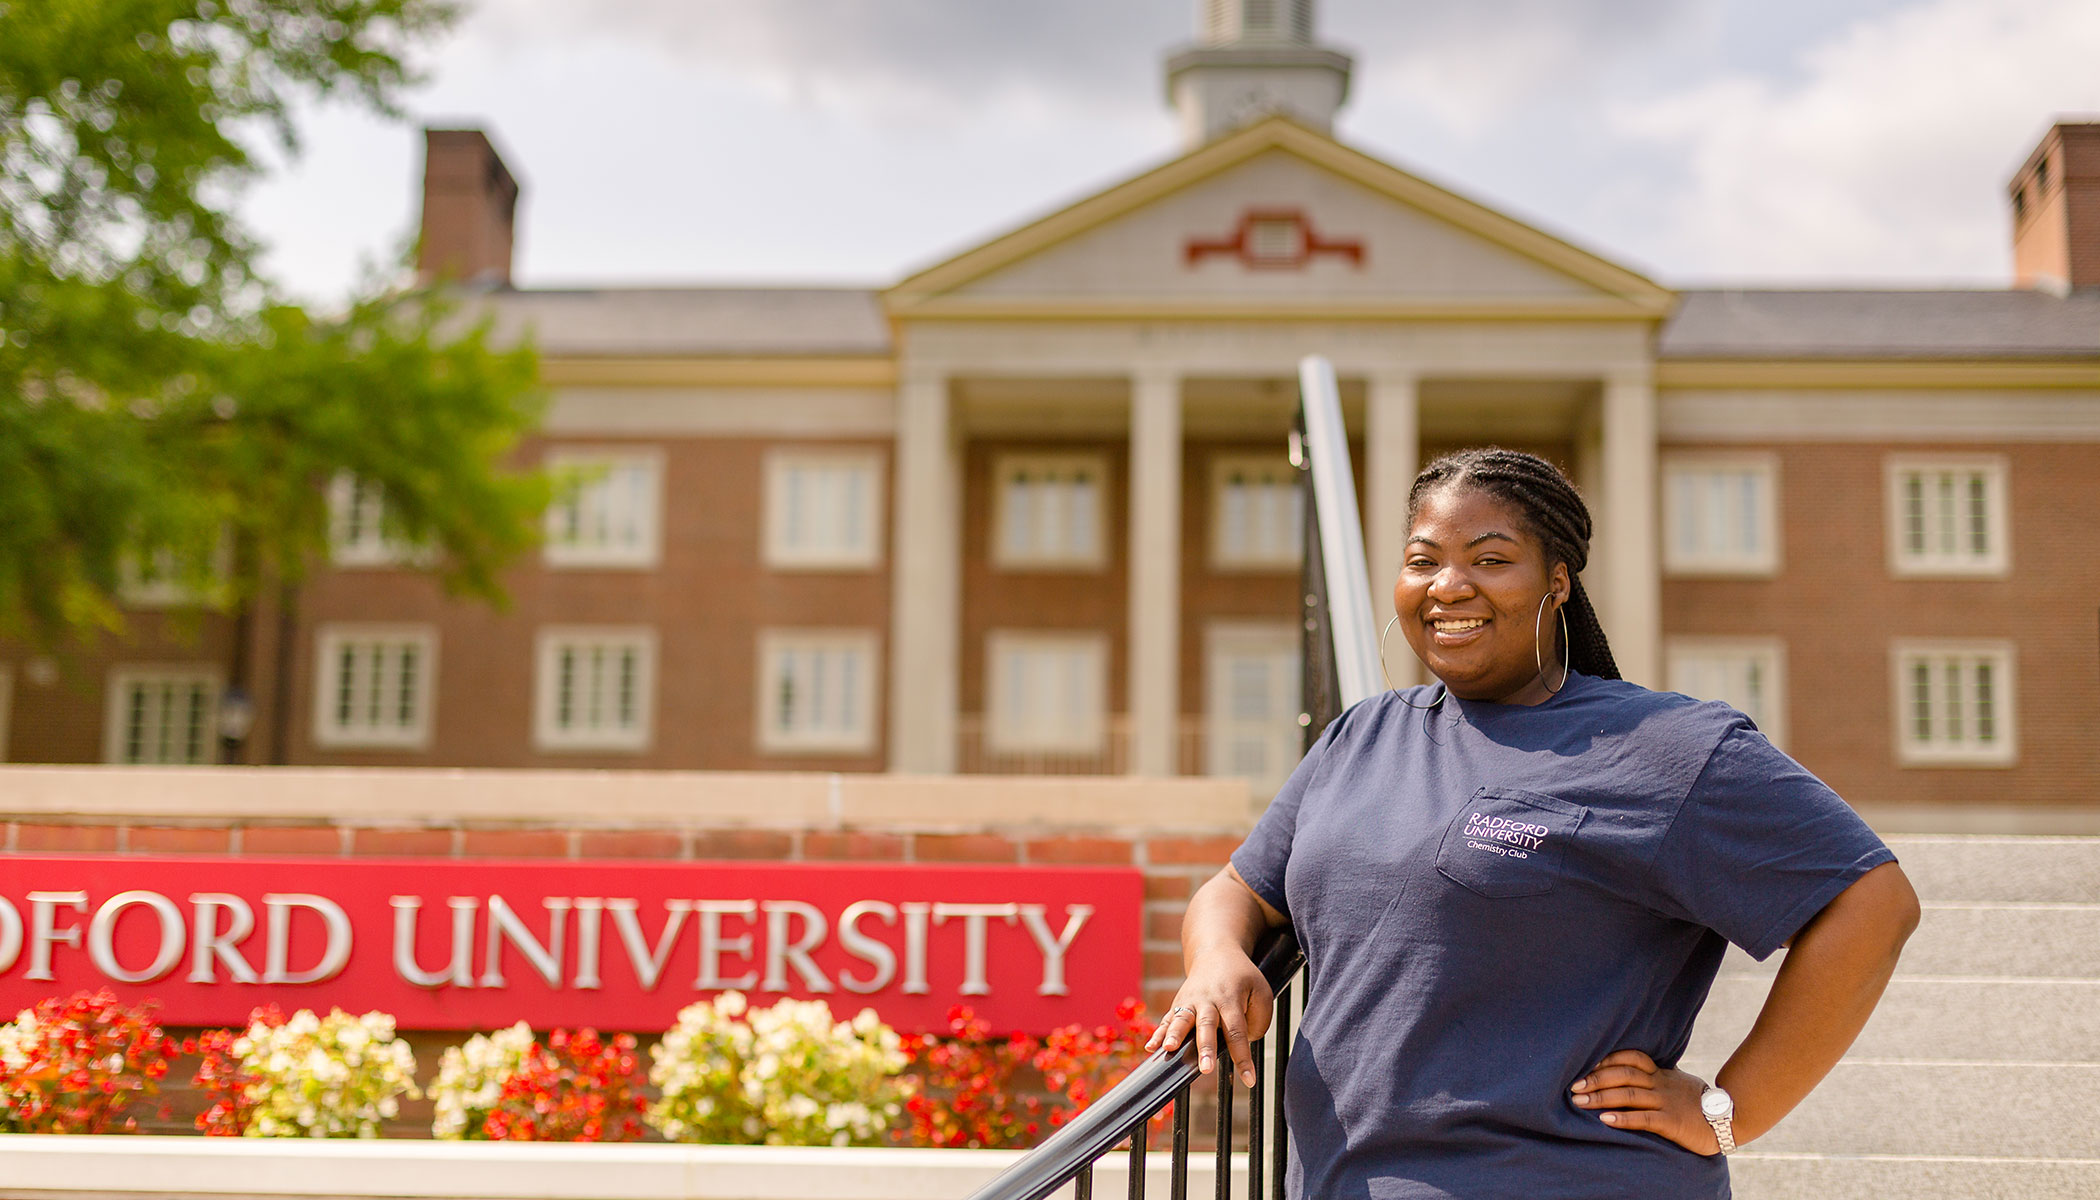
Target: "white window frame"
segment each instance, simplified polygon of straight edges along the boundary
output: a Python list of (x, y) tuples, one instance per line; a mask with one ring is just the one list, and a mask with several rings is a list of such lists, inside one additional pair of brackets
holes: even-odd
[[(535, 688), (534, 747), (542, 751), (647, 751), (652, 745), (658, 635), (652, 627), (626, 626), (548, 626), (537, 630), (535, 648)], [(636, 722), (632, 728), (561, 728), (558, 722), (560, 699), (559, 655), (566, 648), (588, 649), (594, 646), (637, 651), (635, 711)]]
[[(1665, 453), (1660, 463), (1660, 508), (1664, 571), (1669, 575), (1683, 577), (1770, 577), (1779, 571), (1782, 558), (1778, 495), (1781, 481), (1777, 456), (1769, 454), (1692, 452)], [(1763, 534), (1763, 546), (1756, 552), (1703, 549), (1687, 553), (1678, 543), (1679, 521), (1690, 518), (1675, 501), (1675, 481), (1685, 475), (1708, 475), (1719, 472), (1748, 472), (1762, 479), (1755, 517)]]
[[(1089, 451), (1068, 451), (1064, 452), (1006, 453), (995, 455), (992, 466), (993, 505), (990, 529), (991, 561), (996, 568), (1007, 570), (1103, 570), (1109, 562), (1107, 512), (1112, 491), (1108, 455)], [(1006, 535), (1009, 517), (1009, 477), (1021, 470), (1045, 471), (1082, 466), (1091, 470), (1097, 482), (1089, 550), (1083, 553), (1052, 553), (1024, 550), (1009, 545)]]
[[(426, 624), (324, 624), (316, 630), (312, 734), (317, 747), (423, 750), (431, 745), (439, 658), (439, 638), (436, 629)], [(377, 640), (415, 643), (418, 651), (414, 725), (398, 729), (342, 728), (330, 719), (340, 681), (340, 648), (343, 643)]]
[[(1887, 457), (1885, 468), (1885, 500), (1889, 566), (1894, 576), (1914, 578), (1947, 577), (2005, 577), (2011, 573), (2008, 461), (2003, 455), (1922, 455), (1898, 454)], [(1915, 553), (1908, 548), (1905, 505), (1905, 479), (1913, 472), (1949, 471), (1982, 472), (1985, 483), (1987, 553), (1982, 555), (1959, 554), (1952, 557), (1931, 552)]]
[(140, 556), (128, 551), (120, 562), (118, 597), (126, 607), (153, 609), (203, 607), (216, 608), (225, 605), (229, 597), (229, 583), (232, 573), (232, 538), (223, 530), (212, 551), (209, 582), (201, 588), (191, 586), (176, 578), (172, 562), (162, 557), (162, 562), (170, 568), (151, 581), (144, 579), (140, 567)]
[(366, 481), (370, 498), (370, 524), (354, 538), (345, 537), (354, 505), (359, 498), (359, 477), (345, 470), (330, 480), (327, 495), (329, 522), (329, 555), (331, 566), (349, 569), (399, 566), (410, 558), (410, 548), (397, 539), (385, 536), (384, 522), (387, 503), (384, 490), (377, 482)]
[[(764, 533), (765, 561), (770, 568), (792, 570), (865, 569), (879, 567), (883, 556), (885, 483), (882, 452), (872, 449), (777, 449), (767, 453), (765, 461)], [(865, 470), (868, 490), (860, 505), (863, 545), (808, 546), (790, 543), (786, 517), (790, 504), (790, 483), (796, 471), (820, 471), (828, 469)]]
[(221, 668), (213, 664), (175, 663), (171, 664), (126, 664), (112, 667), (107, 676), (103, 741), (103, 762), (114, 765), (128, 764), (124, 749), (128, 710), (127, 698), (132, 687), (141, 684), (172, 683), (187, 685), (203, 684), (207, 698), (202, 720), (203, 734), (202, 758), (194, 764), (142, 763), (135, 765), (213, 765), (219, 760), (218, 704), (225, 683)]
[[(1755, 658), (1762, 668), (1767, 682), (1767, 712), (1761, 720), (1750, 714), (1765, 737), (1776, 746), (1784, 747), (1788, 740), (1787, 659), (1785, 641), (1775, 637), (1681, 636), (1667, 638), (1665, 644), (1665, 679), (1672, 690), (1677, 690), (1676, 668), (1680, 659), (1696, 657), (1710, 658), (1719, 657)], [(1700, 696), (1702, 700), (1719, 698)]]
[[(1205, 631), (1204, 688), (1204, 771), (1210, 776), (1246, 778), (1231, 772), (1227, 757), (1228, 738), (1241, 727), (1238, 719), (1221, 708), (1221, 702), (1229, 693), (1230, 682), (1219, 677), (1222, 660), (1236, 652), (1257, 655), (1274, 652), (1284, 646), (1301, 657), (1298, 670), (1301, 688), (1303, 676), (1301, 630), (1289, 622), (1219, 621), (1210, 623)], [(1265, 735), (1275, 739), (1280, 760), (1268, 776), (1250, 779), (1265, 800), (1278, 789), (1302, 756), (1302, 728), (1293, 721), (1286, 727), (1280, 724)]]
[[(1109, 729), (1110, 640), (1105, 633), (1090, 631), (995, 630), (986, 635), (984, 740), (988, 752), (998, 755), (1061, 754), (1092, 756), (1106, 752)], [(1009, 654), (1016, 651), (1081, 651), (1091, 656), (1092, 680), (1086, 681), (1095, 701), (1092, 712), (1082, 713), (1070, 731), (1027, 729), (1002, 701), (1011, 689), (1008, 677)]]
[[(1899, 767), (2010, 767), (2018, 761), (2017, 651), (2010, 641), (1934, 639), (1897, 639), (1891, 643), (1890, 661), (1894, 743)], [(1925, 660), (1942, 672), (1948, 658), (1989, 659), (1994, 671), (1994, 723), (1997, 736), (1988, 746), (1969, 738), (1959, 742), (1919, 742), (1915, 736), (1912, 684), (1915, 664)], [(1936, 707), (1931, 714), (1934, 723), (1942, 721), (1944, 714)]]
[[(639, 537), (633, 545), (596, 545), (565, 542), (559, 536), (558, 521), (566, 501), (560, 494), (549, 504), (545, 518), (546, 538), (543, 561), (550, 568), (587, 568), (651, 569), (659, 565), (661, 558), (664, 475), (664, 456), (661, 450), (634, 446), (561, 446), (548, 450), (544, 461), (550, 471), (590, 473), (636, 466), (645, 472), (646, 484), (635, 517)], [(580, 485), (585, 488), (596, 486), (601, 480), (590, 480)]]
[(1303, 555), (1303, 500), (1301, 491), (1296, 519), (1291, 523), (1292, 535), (1298, 545), (1279, 548), (1266, 554), (1236, 548), (1228, 544), (1226, 513), (1228, 477), (1235, 472), (1276, 473), (1282, 482), (1295, 484), (1298, 472), (1284, 455), (1233, 454), (1219, 456), (1212, 461), (1210, 484), (1210, 565), (1219, 572), (1294, 571), (1301, 567)]
[[(759, 632), (755, 724), (759, 751), (769, 754), (869, 754), (877, 750), (881, 662), (881, 638), (874, 630), (827, 628), (773, 628)], [(780, 653), (787, 651), (848, 651), (860, 653), (864, 666), (854, 683), (853, 706), (860, 719), (858, 728), (842, 731), (808, 733), (781, 728), (773, 702), (780, 682)]]

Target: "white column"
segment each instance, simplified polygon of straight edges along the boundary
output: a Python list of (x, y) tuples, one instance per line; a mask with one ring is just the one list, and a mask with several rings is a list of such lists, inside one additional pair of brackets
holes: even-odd
[[(1366, 508), (1365, 519), (1367, 572), (1375, 624), (1382, 633), (1393, 614), (1393, 591), (1408, 536), (1406, 516), (1408, 493), (1420, 465), (1418, 381), (1412, 373), (1373, 373), (1367, 384), (1365, 435)], [(1385, 666), (1395, 686), (1407, 687), (1420, 679), (1419, 664), (1396, 628), (1385, 644)]]
[(1585, 578), (1586, 589), (1594, 576), (1601, 620), (1623, 676), (1650, 687), (1661, 685), (1660, 578), (1657, 475), (1658, 435), (1655, 397), (1651, 375), (1641, 372), (1613, 375), (1603, 383), (1601, 444), (1601, 510), (1593, 539), (1592, 565)]
[(899, 383), (896, 445), (892, 633), (889, 663), (889, 769), (898, 772), (945, 774), (954, 772), (957, 754), (961, 610), (961, 514), (962, 444), (952, 416), (948, 377), (937, 373), (908, 372)]
[(1131, 396), (1130, 469), (1128, 714), (1131, 738), (1129, 768), (1132, 774), (1160, 776), (1178, 772), (1178, 689), (1180, 630), (1181, 488), (1183, 443), (1180, 380), (1175, 374), (1147, 371), (1134, 377)]

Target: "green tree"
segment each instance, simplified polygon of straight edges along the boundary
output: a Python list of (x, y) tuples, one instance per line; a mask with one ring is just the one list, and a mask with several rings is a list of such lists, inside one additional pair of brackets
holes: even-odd
[[(50, 648), (121, 628), (125, 572), (150, 563), (238, 608), (274, 583), (289, 595), (327, 546), (327, 482), (346, 471), (383, 488), (388, 534), (423, 548), (418, 558), (457, 592), (500, 601), (497, 570), (531, 542), (547, 489), (538, 475), (505, 468), (506, 453), (539, 416), (535, 361), (529, 348), (500, 349), (437, 293), (380, 293), (320, 317), (282, 299), (256, 269), (258, 247), (231, 205), (259, 169), (250, 146), (272, 137), (296, 151), (290, 106), (320, 96), (346, 97), (388, 113), (411, 76), (408, 51), (457, 19), (449, 0), (0, 0), (0, 634)], [(236, 549), (230, 579), (218, 574), (228, 540)]]

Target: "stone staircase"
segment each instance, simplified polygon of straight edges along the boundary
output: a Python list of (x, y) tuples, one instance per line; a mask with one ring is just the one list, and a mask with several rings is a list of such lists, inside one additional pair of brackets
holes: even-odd
[[(2100, 837), (1888, 836), (1920, 896), (1924, 916), (1876, 1013), (1845, 1059), (1792, 1115), (1735, 1159), (1733, 1175), (1738, 1200), (1847, 1200), (1854, 1197), (1901, 1197), (1905, 1200), (2092, 1200), (2100, 1195)], [(1708, 1079), (1751, 1026), (1782, 954), (1761, 965), (1733, 950), (1719, 976), (1682, 1065)]]

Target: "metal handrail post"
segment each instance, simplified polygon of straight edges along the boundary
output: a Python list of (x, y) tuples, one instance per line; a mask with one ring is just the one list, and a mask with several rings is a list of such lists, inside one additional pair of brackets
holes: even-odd
[(1314, 502), (1319, 513), (1320, 554), (1325, 573), (1326, 597), (1341, 704), (1345, 708), (1382, 691), (1376, 624), (1372, 614), (1362, 527), (1336, 377), (1332, 364), (1320, 355), (1308, 355), (1299, 364), (1302, 409)]

